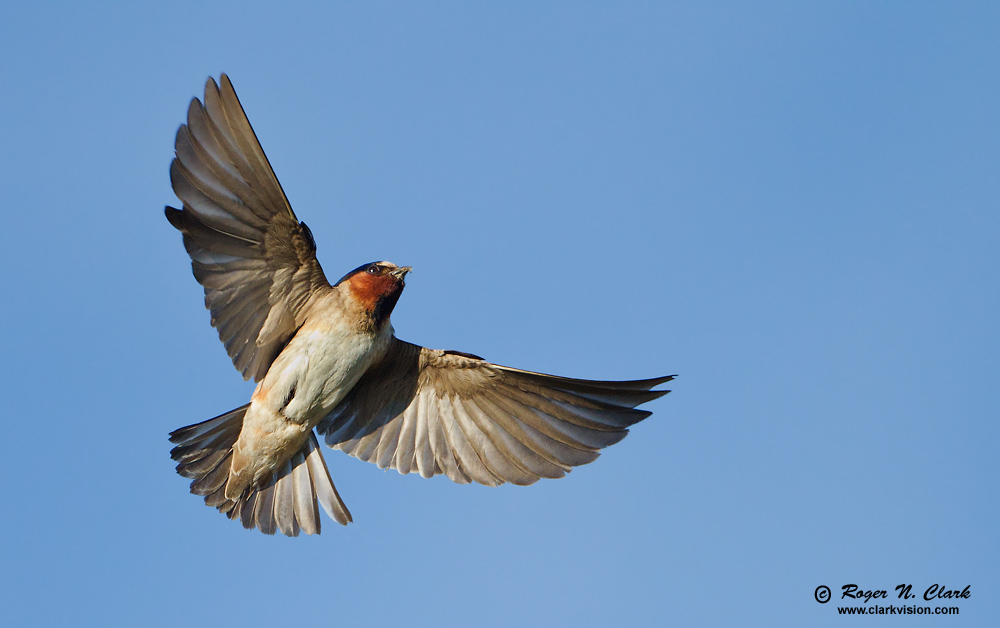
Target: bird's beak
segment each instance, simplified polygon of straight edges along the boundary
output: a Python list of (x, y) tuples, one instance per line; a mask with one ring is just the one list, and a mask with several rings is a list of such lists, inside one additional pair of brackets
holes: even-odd
[(403, 281), (405, 277), (408, 273), (412, 271), (412, 267), (401, 267), (391, 270), (389, 274), (398, 280)]

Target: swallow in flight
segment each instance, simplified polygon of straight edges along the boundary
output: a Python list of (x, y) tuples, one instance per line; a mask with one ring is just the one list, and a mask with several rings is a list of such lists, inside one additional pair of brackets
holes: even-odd
[(221, 85), (209, 78), (202, 101), (194, 98), (177, 133), (169, 178), (183, 208), (166, 207), (166, 219), (180, 232), (213, 324), (236, 369), (257, 383), (249, 404), (170, 433), (178, 474), (193, 480), (190, 490), (224, 514), (266, 534), (320, 533), (319, 507), (344, 526), (353, 519), (331, 480), (315, 432), (331, 447), (379, 466), (426, 477), (442, 474), (459, 483), (529, 485), (541, 478), (560, 478), (576, 466), (595, 461), (600, 450), (623, 439), (630, 426), (651, 414), (635, 407), (670, 392), (652, 389), (673, 376), (631, 381), (592, 381), (553, 376), (497, 365), (469, 353), (429, 349), (397, 339), (389, 320), (411, 268), (383, 261), (362, 265), (331, 285), (317, 261), (315, 241), (308, 227), (297, 219), (257, 139), (227, 75), (221, 75)]

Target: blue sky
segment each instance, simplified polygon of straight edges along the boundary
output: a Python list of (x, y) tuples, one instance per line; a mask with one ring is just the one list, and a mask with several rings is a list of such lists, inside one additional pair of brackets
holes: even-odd
[[(818, 584), (892, 590), (899, 583), (972, 588), (958, 618), (908, 618), (907, 624), (998, 625), (997, 410), (1000, 200), (1000, 9), (989, 3), (321, 3), (281, 6), (177, 2), (155, 7), (128, 4), (6, 3), (0, 10), (0, 181), (2, 195), (4, 437), (0, 441), (6, 505), (0, 523), (0, 621), (6, 625), (372, 625), (842, 625), (834, 606), (812, 599)], [(326, 521), (321, 537), (272, 538), (248, 531), (205, 507), (173, 470), (166, 433), (246, 403), (252, 389), (233, 369), (212, 327), (180, 240), (161, 212), (175, 202), (168, 180), (174, 133), (207, 77), (228, 72), (294, 209), (313, 230), (328, 277), (380, 258), (416, 268), (392, 319), (401, 339), (476, 353), (501, 364), (577, 377), (608, 379), (678, 374), (673, 393), (648, 405), (654, 414), (595, 462), (558, 481), (495, 489), (397, 475), (327, 449), (327, 464), (356, 521), (345, 529)]]

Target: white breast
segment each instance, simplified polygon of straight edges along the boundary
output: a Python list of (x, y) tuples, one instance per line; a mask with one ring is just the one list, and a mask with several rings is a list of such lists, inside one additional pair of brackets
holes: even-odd
[(346, 318), (340, 309), (334, 308), (312, 318), (299, 331), (275, 360), (259, 387), (266, 391), (266, 399), (258, 400), (271, 410), (279, 412), (293, 422), (313, 427), (333, 409), (353, 387), (366, 370), (384, 353), (392, 336), (392, 329), (388, 324), (381, 333), (374, 335), (360, 330)]

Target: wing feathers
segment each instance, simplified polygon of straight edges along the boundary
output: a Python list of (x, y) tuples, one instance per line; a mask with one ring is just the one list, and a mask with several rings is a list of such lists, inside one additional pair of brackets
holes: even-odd
[(304, 321), (305, 310), (315, 294), (329, 290), (329, 285), (315, 256), (315, 246), (304, 225), (298, 222), (227, 77), (223, 74), (220, 87), (212, 78), (207, 81), (203, 103), (194, 98), (188, 109), (188, 122), (179, 129), (175, 143), (176, 156), (169, 170), (174, 191), (183, 204), (182, 210), (165, 209), (170, 223), (184, 234), (184, 243), (196, 278), (205, 287), (206, 305), (212, 312), (212, 321), (236, 368), (248, 379), (261, 380), (276, 355)]
[(565, 422), (590, 431), (618, 431), (648, 416), (649, 412), (630, 409), (624, 410), (616, 407), (600, 408), (587, 407), (584, 400), (577, 400), (576, 404), (564, 403), (552, 397), (565, 396), (557, 392), (538, 389), (530, 392), (514, 387), (505, 387), (502, 395), (524, 407), (532, 408), (544, 413), (556, 421)]
[(402, 425), (405, 421), (405, 417), (397, 421), (390, 421), (382, 432), (376, 452), (376, 464), (381, 469), (385, 469), (392, 465), (397, 448)]
[(176, 158), (170, 166), (170, 178), (173, 189), (178, 198), (184, 203), (184, 207), (193, 213), (209, 227), (224, 235), (241, 238), (251, 243), (261, 244), (263, 230), (245, 224), (242, 219), (249, 219), (248, 212), (239, 200), (218, 192), (215, 185), (199, 181)]
[[(585, 380), (568, 378), (532, 372), (505, 366), (494, 365), (497, 369), (522, 376), (529, 380), (533, 380), (551, 387), (569, 391), (580, 392), (625, 391), (647, 391), (658, 385), (672, 380), (675, 376), (666, 376), (641, 380), (612, 381)], [(665, 393), (670, 391), (660, 391)]]
[(532, 427), (521, 422), (498, 404), (501, 400), (492, 396), (485, 396), (477, 400), (476, 405), (482, 410), (481, 416), (495, 424), (496, 428), (491, 430), (491, 437), (494, 443), (502, 444), (507, 459), (520, 468), (535, 481), (540, 478), (555, 478), (562, 477), (571, 465), (560, 461), (558, 457), (551, 454), (548, 448), (540, 444), (539, 440), (527, 432)]
[(414, 460), (416, 464), (416, 469), (423, 478), (430, 478), (438, 472), (429, 437), (429, 424), (431, 420), (437, 420), (437, 416), (432, 419), (429, 415), (432, 411), (430, 403), (422, 402), (418, 407), (414, 438)]
[[(280, 207), (282, 211), (287, 209), (287, 200), (276, 196), (273, 189), (268, 191), (266, 177), (261, 177), (254, 165), (260, 162), (255, 153), (262, 150), (256, 140), (252, 144), (246, 140), (243, 128), (234, 128), (232, 117), (246, 119), (241, 106), (237, 106), (238, 112), (232, 109), (228, 113), (221, 103), (219, 86), (210, 77), (205, 86), (204, 108), (208, 130), (217, 141), (218, 146), (225, 156), (225, 161), (234, 167), (238, 176), (248, 188), (260, 190), (262, 204), (276, 210)], [(224, 80), (223, 85), (232, 89), (231, 84)]]
[(439, 405), (439, 415), (449, 450), (456, 462), (456, 476), (449, 474), (449, 478), (457, 482), (464, 483), (471, 481), (486, 485), (498, 485), (498, 481), (485, 467), (459, 423), (455, 409), (450, 397), (445, 396), (441, 398)]
[[(210, 171), (227, 187), (235, 193), (243, 192), (240, 197), (249, 200), (249, 195), (245, 193), (250, 188), (236, 164), (240, 161), (239, 157), (231, 153), (232, 149), (224, 146), (224, 136), (210, 118), (202, 102), (195, 98), (191, 102), (188, 109), (187, 125), (197, 150), (194, 156), (200, 159), (206, 167), (201, 172)], [(205, 86), (206, 98), (215, 88), (214, 81), (209, 81)], [(259, 216), (265, 220), (270, 217), (270, 213), (263, 213)]]
[(400, 426), (395, 458), (391, 466), (404, 474), (409, 473), (413, 461), (417, 416), (421, 402), (421, 396), (417, 395), (412, 403), (400, 417)]
[[(439, 473), (443, 473), (450, 478), (460, 483), (468, 483), (469, 479), (462, 471), (448, 445), (448, 441), (445, 432), (443, 416), (436, 419), (432, 416), (428, 426), (428, 442), (435, 462), (435, 466)], [(441, 415), (451, 411), (451, 407), (445, 408), (442, 404), (438, 404), (438, 411)]]
[(475, 422), (471, 416), (472, 412), (462, 400), (452, 399), (452, 405), (456, 423), (467, 440), (484, 472), (486, 477), (482, 483), (491, 486), (498, 486), (507, 480), (502, 473), (502, 466), (497, 464), (498, 456), (493, 445)]
[(564, 378), (494, 365), (468, 353), (431, 351), (395, 339), (383, 360), (366, 373), (351, 392), (318, 427), (328, 445), (384, 468), (395, 468), (401, 473), (419, 472), (424, 478), (441, 473), (457, 482), (530, 484), (541, 478), (560, 478), (574, 467), (594, 461), (602, 449), (616, 443), (627, 435), (628, 427), (651, 415), (634, 407), (670, 392), (651, 389), (673, 377), (611, 382)]
[(378, 446), (380, 434), (376, 431), (369, 432), (360, 438), (356, 447), (355, 451), (358, 458), (365, 461), (370, 461)]
[[(245, 115), (228, 76), (223, 74), (221, 78), (221, 89), (218, 93), (221, 97), (221, 103), (226, 113), (226, 118), (234, 131), (232, 136), (239, 144), (242, 154), (248, 157), (248, 164), (253, 170), (257, 181), (274, 185), (262, 185), (261, 189), (267, 193), (267, 201), (277, 206), (283, 204), (285, 213), (294, 220), (294, 215), (281, 187), (248, 119)], [(214, 106), (216, 92), (213, 91), (210, 103)]]
[(546, 417), (534, 409), (516, 404), (499, 395), (491, 394), (484, 397), (492, 404), (493, 410), (490, 416), (504, 416), (509, 418), (499, 420), (512, 434), (516, 434), (523, 443), (540, 455), (547, 456), (549, 460), (565, 467), (577, 466), (591, 461), (597, 457), (589, 455), (595, 452), (601, 447), (583, 441), (587, 440), (586, 436), (575, 438), (565, 435), (566, 426), (552, 417)]

